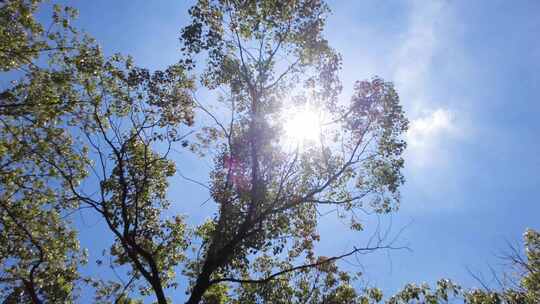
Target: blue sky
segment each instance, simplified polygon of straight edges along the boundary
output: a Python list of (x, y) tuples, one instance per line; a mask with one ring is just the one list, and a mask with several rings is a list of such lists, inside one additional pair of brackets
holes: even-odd
[[(330, 1), (333, 14), (329, 17), (326, 31), (328, 40), (343, 56), (342, 78), (345, 88), (342, 98), (349, 98), (353, 82), (377, 75), (395, 83), (411, 123), (409, 132), (402, 205), (399, 212), (381, 219), (382, 226), (397, 234), (403, 228), (398, 243), (411, 247), (412, 251), (379, 252), (364, 258), (362, 268), (345, 264), (353, 271), (364, 271), (365, 280), (389, 293), (394, 292), (407, 282), (430, 282), (443, 277), (451, 278), (468, 286), (478, 285), (467, 272), (467, 267), (488, 274), (488, 265), (498, 265), (502, 262), (495, 256), (506, 249), (506, 241), (518, 242), (527, 227), (539, 229), (540, 198), (540, 140), (540, 105), (536, 92), (540, 86), (540, 1), (367, 1)], [(79, 25), (98, 40), (107, 53), (120, 52), (133, 55), (138, 64), (152, 69), (165, 67), (180, 58), (178, 38), (180, 27), (186, 23), (189, 1), (115, 1), (96, 0), (68, 3), (80, 9)], [(172, 181), (170, 196), (174, 212), (186, 213), (192, 223), (198, 223), (212, 212), (211, 203), (200, 206), (208, 194), (176, 176)], [(321, 232), (323, 236), (320, 252), (329, 253), (365, 242), (367, 236), (334, 232), (344, 229), (334, 218), (322, 220)], [(206, 179), (207, 165), (187, 155), (177, 155), (181, 172), (202, 180)], [(83, 246), (103, 246), (103, 235), (95, 233), (96, 225), (88, 218), (82, 228)], [(182, 286), (175, 295), (183, 296)], [(88, 272), (98, 272), (94, 267), (89, 267)], [(365, 219), (371, 224), (377, 219)]]

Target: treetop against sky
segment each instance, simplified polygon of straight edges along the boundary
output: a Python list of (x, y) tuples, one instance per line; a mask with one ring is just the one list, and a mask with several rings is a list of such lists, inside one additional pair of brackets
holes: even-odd
[(415, 1), (375, 2), (273, 1), (107, 2), (72, 2), (11, 0), (0, 2), (0, 299), (4, 303), (412, 303), (536, 303), (540, 301), (538, 214), (537, 105), (534, 101), (539, 49), (534, 36), (540, 29), (535, 3)]

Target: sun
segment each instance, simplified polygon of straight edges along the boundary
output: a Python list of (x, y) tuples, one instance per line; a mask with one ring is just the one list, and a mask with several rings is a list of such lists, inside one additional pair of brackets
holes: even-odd
[(302, 107), (294, 108), (290, 110), (284, 116), (285, 120), (284, 127), (286, 142), (295, 145), (303, 145), (310, 142), (315, 142), (320, 138), (321, 132), (321, 112), (313, 107), (304, 106)]

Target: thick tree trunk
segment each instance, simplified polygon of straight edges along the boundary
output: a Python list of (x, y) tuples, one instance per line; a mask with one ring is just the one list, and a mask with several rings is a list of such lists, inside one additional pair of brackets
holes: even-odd
[(148, 257), (148, 262), (151, 268), (152, 275), (150, 281), (151, 284), (159, 304), (167, 304), (167, 302), (165, 294), (163, 289), (163, 285), (161, 280), (159, 271), (155, 262), (153, 258), (152, 257)]
[[(211, 276), (213, 272), (227, 262), (236, 245), (244, 238), (247, 231), (248, 231), (260, 198), (259, 171), (259, 161), (258, 157), (260, 145), (257, 139), (260, 134), (258, 134), (259, 130), (258, 123), (259, 116), (258, 106), (259, 100), (258, 95), (252, 87), (249, 80), (247, 81), (250, 88), (250, 94), (252, 102), (250, 129), (250, 145), (251, 143), (250, 155), (252, 164), (251, 182), (252, 186), (251, 191), (251, 203), (248, 209), (248, 216), (240, 227), (236, 236), (223, 248), (216, 254), (212, 256), (215, 258), (207, 257), (202, 270), (196, 281), (194, 286), (191, 291), (191, 295), (186, 304), (199, 304), (204, 294), (211, 285)], [(212, 248), (210, 248), (209, 254), (217, 252)]]
[(151, 284), (157, 299), (158, 304), (166, 304), (168, 303), (166, 297), (162, 288), (161, 284), (155, 283), (157, 282), (152, 282)]
[[(205, 292), (210, 288), (211, 284), (211, 275), (221, 266), (227, 261), (229, 257), (232, 252), (234, 247), (240, 239), (238, 236), (230, 242), (224, 247), (219, 250), (215, 249), (214, 245), (210, 245), (210, 248), (208, 250), (208, 254), (203, 265), (201, 272), (198, 276), (194, 286), (193, 286), (190, 297), (186, 303), (187, 304), (199, 304)], [(214, 238), (218, 238), (217, 234)], [(245, 223), (241, 226), (244, 227)]]
[(37, 295), (36, 291), (35, 290), (34, 285), (32, 282), (25, 280), (23, 281), (25, 288), (25, 289), (29, 296), (33, 304), (42, 304), (42, 302)]
[(206, 271), (208, 272), (204, 272), (198, 277), (194, 287), (192, 289), (190, 297), (186, 303), (187, 304), (199, 304), (203, 296), (206, 291), (210, 286), (210, 272)]

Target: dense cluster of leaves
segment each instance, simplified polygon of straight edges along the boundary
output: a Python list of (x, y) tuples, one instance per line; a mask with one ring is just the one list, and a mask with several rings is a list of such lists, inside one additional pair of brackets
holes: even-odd
[[(96, 302), (127, 301), (138, 285), (141, 294), (154, 293), (159, 303), (166, 303), (165, 289), (176, 286), (175, 267), (185, 260), (189, 234), (182, 216), (166, 217), (168, 178), (175, 173), (175, 165), (167, 158), (173, 143), (187, 145), (181, 125), (192, 126), (194, 80), (185, 74), (195, 66), (198, 54), (206, 54), (200, 82), (209, 89), (221, 88), (226, 93), (220, 99), (232, 108), (229, 127), (216, 120), (218, 127), (204, 128), (211, 138), (197, 137), (219, 152), (212, 175), (211, 195), (218, 206), (216, 217), (197, 229), (195, 235), (203, 240), (199, 257), (189, 261), (183, 272), (192, 278), (189, 303), (197, 303), (212, 294), (222, 292), (233, 301), (271, 301), (270, 285), (260, 290), (261, 284), (285, 284), (290, 292), (308, 293), (308, 283), (317, 285), (318, 292), (309, 292), (312, 302), (352, 294), (348, 277), (335, 268), (335, 260), (369, 248), (355, 249), (340, 257), (316, 257), (313, 246), (320, 238), (317, 233), (318, 205), (332, 205), (348, 211), (368, 205), (378, 212), (392, 211), (398, 201), (404, 143), (399, 139), (407, 124), (392, 85), (381, 80), (359, 82), (349, 105), (338, 104), (340, 58), (321, 35), (328, 8), (322, 1), (199, 1), (191, 8), (192, 23), (182, 30), (183, 60), (165, 70), (153, 72), (135, 66), (132, 58), (116, 55), (106, 58), (94, 40), (76, 31), (70, 23), (76, 12), (73, 8), (54, 6), (48, 28), (34, 18), (41, 1), (12, 0), (1, 3), (0, 66), (13, 81), (0, 92), (1, 229), (1, 292), (8, 302), (74, 302), (77, 284), (88, 283), (96, 288)], [(116, 241), (110, 246), (111, 266), (128, 266), (125, 283), (82, 277), (77, 272), (86, 259), (70, 220), (70, 213), (86, 207), (100, 215)], [(328, 112), (331, 127), (319, 146), (311, 144), (291, 152), (283, 148), (282, 108), (308, 103)], [(232, 290), (226, 282), (245, 282)], [(351, 227), (360, 229), (355, 218)]]
[(41, 68), (34, 63), (42, 53), (54, 49), (60, 53), (66, 52), (65, 43), (74, 32), (65, 21), (74, 14), (73, 10), (55, 7), (52, 25), (47, 32), (34, 18), (34, 13), (38, 5), (38, 1), (9, 1), (0, 7), (0, 66), (5, 72), (17, 71), (23, 75), (0, 93), (0, 282), (1, 286), (0, 295), (7, 303), (36, 302), (45, 299), (51, 302), (68, 302), (72, 300), (76, 281), (79, 277), (77, 271), (78, 265), (85, 262), (84, 254), (80, 252), (76, 234), (62, 215), (64, 209), (76, 206), (64, 189), (65, 184), (60, 171), (69, 171), (69, 177), (75, 184), (86, 176), (84, 168), (86, 157), (83, 151), (76, 150), (72, 136), (65, 131), (60, 117), (66, 116), (64, 124), (70, 122), (78, 105), (72, 100), (66, 99), (71, 85), (66, 69)]
[[(11, 82), (0, 89), (0, 295), (4, 303), (71, 303), (77, 301), (80, 289), (94, 288), (96, 303), (137, 303), (150, 294), (161, 304), (172, 302), (166, 295), (168, 288), (186, 288), (189, 303), (377, 303), (384, 300), (381, 291), (375, 288), (362, 290), (352, 288), (356, 276), (338, 269), (339, 259), (392, 246), (381, 242), (364, 247), (358, 245), (337, 256), (317, 256), (315, 248), (322, 241), (317, 229), (322, 210), (333, 209), (350, 220), (351, 230), (363, 230), (358, 211), (384, 214), (398, 209), (405, 143), (401, 137), (409, 127), (393, 85), (377, 77), (355, 83), (353, 95), (348, 102), (338, 99), (342, 87), (338, 75), (342, 60), (322, 34), (329, 7), (321, 0), (270, 1), (200, 0), (189, 10), (191, 22), (181, 30), (182, 60), (159, 72), (135, 66), (134, 59), (117, 54), (106, 57), (95, 41), (71, 26), (76, 10), (54, 5), (49, 27), (37, 21), (35, 15), (42, 4), (36, 0), (0, 0), (0, 69)], [(401, 292), (387, 299), (387, 303), (437, 303), (458, 296), (468, 303), (535, 303), (539, 302), (540, 236), (531, 230), (526, 234), (527, 260), (520, 260), (523, 272), (519, 287), (497, 292), (463, 289), (443, 279), (433, 291), (428, 285), (407, 285)], [(214, 156), (209, 191), (217, 211), (205, 222), (190, 229), (183, 216), (167, 213), (170, 202), (166, 191), (178, 165), (168, 155), (176, 145)], [(81, 248), (70, 215), (85, 208), (99, 216), (114, 240), (102, 254), (109, 256), (109, 267), (123, 272), (118, 280), (84, 277), (79, 273), (88, 256)], [(317, 141), (286, 142), (285, 113), (308, 107), (324, 113)], [(224, 111), (214, 113), (192, 95), (197, 82), (220, 95), (213, 104)], [(186, 141), (196, 112), (208, 115), (213, 122), (196, 135), (199, 142)], [(178, 270), (188, 278), (188, 286), (178, 286)], [(191, 75), (197, 66), (202, 71), (199, 80)], [(190, 246), (198, 254), (189, 255)]]
[[(210, 89), (221, 88), (229, 92), (221, 99), (232, 107), (232, 119), (229, 128), (206, 128), (212, 139), (198, 137), (220, 151), (212, 175), (212, 197), (219, 207), (215, 218), (196, 232), (204, 241), (199, 258), (189, 262), (184, 272), (193, 278), (190, 303), (198, 303), (209, 289), (216, 289), (228, 280), (252, 280), (251, 266), (269, 258), (258, 274), (272, 276), (262, 281), (269, 282), (282, 274), (286, 277), (299, 270), (307, 271), (333, 263), (337, 258), (315, 257), (313, 244), (320, 239), (316, 232), (318, 204), (332, 204), (348, 210), (362, 205), (361, 198), (373, 195), (369, 203), (379, 212), (388, 212), (399, 198), (397, 188), (402, 181), (400, 155), (405, 145), (398, 138), (407, 126), (391, 84), (378, 79), (359, 83), (350, 105), (338, 105), (340, 59), (321, 34), (328, 7), (320, 1), (248, 1), (244, 2), (200, 1), (190, 11), (193, 22), (181, 31), (185, 59), (163, 71), (152, 72), (135, 66), (132, 59), (117, 55), (107, 58), (92, 39), (77, 32), (69, 21), (77, 14), (74, 9), (54, 6), (51, 25), (46, 28), (34, 18), (41, 1), (12, 1), (1, 3), (1, 67), (13, 80), (1, 93), (1, 160), (2, 292), (9, 301), (52, 302), (74, 301), (77, 282), (88, 282), (98, 289), (96, 300), (125, 299), (139, 282), (142, 294), (152, 290), (161, 304), (166, 302), (164, 289), (175, 286), (174, 268), (185, 259), (187, 232), (182, 216), (166, 217), (163, 213), (169, 203), (166, 197), (167, 179), (175, 173), (175, 165), (167, 158), (171, 146), (179, 141), (186, 146), (180, 127), (193, 125), (193, 80), (186, 76), (186, 71), (194, 67), (197, 53), (207, 54), (201, 83)], [(90, 208), (102, 217), (116, 240), (110, 249), (112, 265), (131, 266), (126, 284), (81, 278), (77, 269), (86, 261), (68, 216), (79, 208)], [(308, 102), (330, 112), (334, 127), (321, 149), (312, 145), (304, 150), (284, 151), (280, 142), (283, 132), (280, 113), (286, 103), (299, 104)], [(258, 55), (251, 54), (248, 44), (258, 45)], [(307, 263), (299, 268), (293, 263), (301, 260)], [(337, 286), (326, 284), (329, 293)], [(95, 186), (90, 192), (83, 185)]]
[[(164, 71), (151, 72), (134, 66), (133, 59), (115, 55), (107, 59), (93, 40), (71, 28), (69, 20), (76, 14), (74, 9), (54, 6), (52, 19), (47, 31), (34, 18), (40, 1), (6, 1), (0, 8), (0, 60), (1, 67), (13, 80), (0, 94), (0, 219), (0, 292), (6, 303), (67, 303), (76, 299), (76, 285), (84, 282), (78, 273), (79, 267), (86, 262), (84, 251), (80, 250), (76, 233), (72, 228), (69, 215), (78, 209), (91, 208), (103, 217), (116, 240), (110, 251), (116, 265), (132, 264), (130, 285), (109, 289), (120, 293), (119, 300), (141, 276), (148, 286), (162, 290), (171, 284), (173, 269), (184, 257), (183, 252), (186, 247), (185, 225), (181, 216), (168, 219), (160, 216), (169, 203), (166, 198), (167, 178), (175, 173), (175, 166), (167, 157), (168, 149), (157, 151), (157, 144), (169, 146), (184, 139), (179, 126), (193, 124), (192, 101), (189, 92), (194, 86), (180, 65), (172, 65)], [(85, 189), (84, 183), (98, 185), (97, 189)]]
[[(354, 210), (368, 208), (383, 214), (395, 209), (399, 201), (398, 187), (403, 181), (400, 171), (403, 165), (401, 155), (406, 144), (400, 138), (407, 127), (407, 123), (392, 84), (378, 78), (357, 83), (350, 103), (337, 102), (341, 84), (337, 75), (341, 65), (340, 57), (321, 34), (329, 8), (321, 1), (306, 0), (302, 1), (199, 1), (189, 10), (193, 22), (182, 30), (181, 40), (187, 63), (195, 65), (201, 56), (204, 68), (200, 82), (209, 89), (221, 89), (221, 101), (230, 112), (226, 123), (210, 113), (216, 124), (215, 128), (222, 136), (215, 141), (213, 148), (221, 152), (216, 156), (211, 185), (212, 198), (218, 204), (218, 212), (212, 220), (204, 225), (203, 245), (197, 258), (190, 263), (188, 273), (193, 279), (189, 303), (198, 303), (207, 290), (223, 290), (223, 282), (242, 283), (233, 293), (239, 297), (236, 301), (274, 301), (252, 293), (268, 284), (293, 284), (289, 290), (299, 287), (288, 280), (293, 272), (319, 267), (339, 257), (317, 258), (314, 249), (321, 236), (316, 232), (320, 208), (335, 207), (350, 215), (352, 229), (362, 229)], [(317, 143), (303, 143), (292, 149), (287, 149), (284, 141), (283, 112), (299, 106), (310, 106), (326, 113), (325, 129)], [(314, 295), (315, 302), (334, 292), (329, 286), (325, 295)], [(376, 248), (351, 248), (350, 255), (362, 250), (375, 250)], [(263, 262), (267, 268), (259, 273), (252, 271)], [(247, 292), (254, 298), (242, 297)], [(210, 112), (199, 102), (204, 112)], [(287, 288), (279, 288), (280, 292), (286, 292)]]

